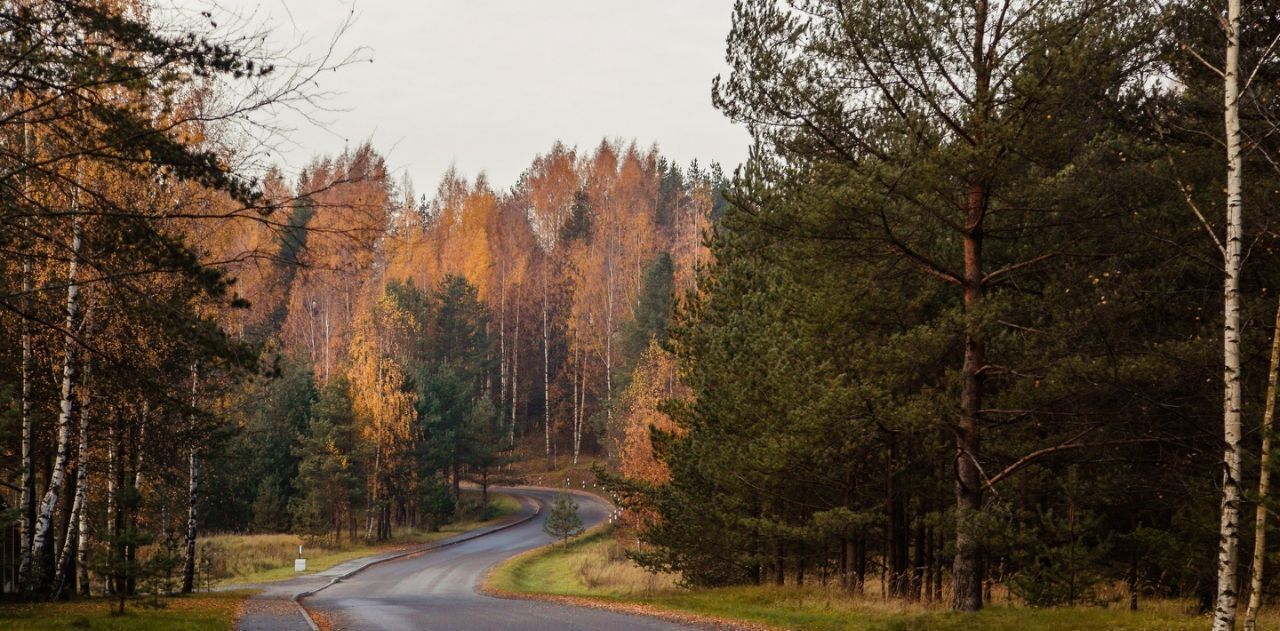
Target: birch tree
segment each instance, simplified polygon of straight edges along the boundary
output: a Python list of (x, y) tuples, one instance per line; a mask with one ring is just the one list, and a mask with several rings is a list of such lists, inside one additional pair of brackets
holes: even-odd
[(576, 159), (574, 152), (557, 143), (547, 155), (538, 157), (531, 168), (522, 178), (529, 205), (530, 216), (541, 252), (541, 315), (544, 415), (543, 421), (545, 458), (549, 464), (552, 460), (552, 413), (550, 404), (552, 323), (551, 318), (551, 272), (560, 266), (563, 257), (558, 246), (559, 231), (571, 205), (574, 193), (577, 189), (577, 177), (574, 170)]
[(66, 479), (66, 471), (71, 449), (71, 421), (78, 382), (76, 360), (78, 348), (74, 333), (78, 324), (79, 312), (79, 297), (78, 270), (83, 239), (81, 220), (73, 221), (70, 249), (70, 259), (67, 266), (66, 281), (67, 288), (64, 312), (66, 333), (63, 342), (61, 397), (56, 428), (56, 455), (50, 479), (37, 513), (32, 539), (30, 559), (25, 570), (20, 570), (20, 574), (27, 577), (29, 588), (36, 588), (53, 577), (40, 575), (47, 548), (52, 548), (52, 530), (54, 513)]
[(198, 402), (199, 366), (194, 362), (190, 369), (191, 390), (190, 401), (192, 412), (189, 416), (189, 430), (193, 436), (188, 451), (187, 521), (184, 534), (185, 538), (183, 566), (183, 575), (181, 589), (182, 593), (191, 593), (195, 585), (197, 536), (199, 524), (198, 517), (198, 503), (200, 491), (200, 475), (201, 471), (199, 442), (196, 436), (196, 423), (195, 412)]
[(1235, 626), (1238, 603), (1238, 560), (1241, 488), (1242, 389), (1240, 347), (1241, 308), (1240, 277), (1243, 267), (1243, 236), (1242, 199), (1243, 175), (1242, 134), (1240, 120), (1240, 0), (1228, 0), (1227, 18), (1224, 24), (1226, 39), (1225, 64), (1223, 70), (1226, 153), (1226, 235), (1224, 247), (1224, 302), (1223, 353), (1224, 359), (1223, 474), (1216, 597), (1213, 627), (1215, 631), (1231, 631)]
[(1277, 430), (1275, 417), (1277, 390), (1280, 380), (1280, 307), (1278, 305), (1273, 329), (1266, 396), (1262, 424), (1262, 438), (1259, 466), (1260, 470), (1255, 511), (1254, 545), (1250, 568), (1250, 582), (1249, 599), (1243, 622), (1246, 631), (1256, 631), (1257, 616), (1261, 606), (1264, 588), (1263, 582), (1267, 539), (1266, 529), (1271, 477), (1273, 440)]

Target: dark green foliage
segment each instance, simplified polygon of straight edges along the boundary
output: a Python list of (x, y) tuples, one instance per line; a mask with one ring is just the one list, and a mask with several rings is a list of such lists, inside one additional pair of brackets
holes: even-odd
[(651, 340), (657, 340), (660, 344), (665, 343), (672, 312), (674, 298), (673, 281), (674, 267), (670, 254), (661, 251), (645, 268), (633, 313), (634, 317), (626, 323), (621, 333), (622, 343), (621, 350), (626, 361), (623, 372), (628, 374), (634, 367), (634, 362), (645, 349)]
[(294, 454), (299, 458), (298, 474), (292, 483), (299, 493), (290, 499), (288, 505), (294, 531), (320, 536), (332, 533), (340, 539), (345, 517), (350, 514), (360, 495), (362, 485), (358, 475), (359, 451), (347, 382), (343, 377), (322, 389), (305, 434), (300, 435)]
[(579, 190), (575, 192), (569, 215), (561, 228), (559, 237), (561, 241), (567, 243), (575, 241), (590, 242), (592, 235), (592, 219), (590, 198), (586, 191)]
[[(416, 472), (422, 486), (420, 493), (424, 513), (435, 526), (456, 507), (459, 497), (461, 476), (468, 471), (477, 471), (487, 476), (488, 469), (498, 463), (498, 416), (496, 407), (486, 395), (485, 380), (490, 369), (491, 343), (486, 329), (488, 316), (475, 288), (462, 277), (449, 275), (431, 293), (420, 292), (410, 284), (392, 283), (387, 291), (416, 322), (423, 335), (409, 344), (410, 349), (406, 364), (412, 375), (422, 439), (415, 450)], [(447, 479), (451, 494), (448, 503), (438, 496), (440, 479)]]
[[(1221, 188), (1220, 148), (1174, 150), (1131, 112), (1172, 105), (1128, 88), (1152, 24), (1130, 6), (1113, 5), (1110, 24), (1090, 23), (1091, 37), (1077, 41), (1056, 14), (1042, 24), (1045, 50), (1021, 61), (998, 108), (1026, 99), (1026, 109), (1004, 112), (980, 126), (987, 148), (963, 140), (968, 104), (935, 94), (870, 90), (847, 82), (861, 71), (859, 52), (890, 56), (870, 62), (887, 70), (916, 59), (928, 39), (896, 20), (945, 20), (938, 5), (911, 17), (902, 6), (814, 2), (802, 14), (782, 2), (740, 2), (729, 50), (735, 74), (717, 90), (718, 103), (733, 117), (752, 121), (758, 149), (736, 178), (697, 294), (684, 301), (669, 338), (694, 399), (666, 405), (680, 431), (654, 434), (655, 453), (672, 474), (666, 486), (602, 476), (627, 506), (658, 516), (642, 530), (637, 560), (654, 569), (679, 572), (692, 585), (808, 580), (829, 571), (853, 590), (883, 566), (890, 596), (932, 598), (949, 577), (956, 533), (957, 424), (967, 342), (982, 340), (979, 478), (984, 501), (962, 527), (980, 542), (980, 570), (1036, 605), (1094, 601), (1098, 585), (1125, 581), (1163, 594), (1193, 596), (1212, 583), (1220, 413), (1220, 274), (1212, 245), (1171, 180), (1190, 181), (1208, 209)], [(976, 177), (990, 194), (982, 226), (982, 301), (967, 301), (951, 272), (963, 268), (964, 208)], [(1275, 307), (1274, 247), (1252, 250), (1249, 309), (1254, 322), (1267, 324)], [(1257, 418), (1266, 368), (1260, 349), (1247, 359), (1249, 410)], [(1255, 197), (1276, 189), (1276, 176), (1257, 164)], [(1266, 349), (1271, 331), (1261, 324), (1248, 329), (1250, 348)], [(1039, 84), (1029, 77), (1053, 67), (1055, 80)], [(959, 130), (942, 120), (949, 111), (959, 117)], [(882, 80), (911, 82), (889, 72)]]
[(556, 495), (543, 522), (543, 530), (551, 537), (562, 540), (566, 546), (570, 538), (583, 532), (583, 523), (578, 513), (579, 507), (571, 494), (562, 492)]
[(283, 532), (291, 529), (290, 503), (303, 491), (296, 484), (301, 456), (296, 447), (298, 440), (307, 434), (318, 395), (314, 376), (301, 360), (285, 359), (280, 363), (278, 377), (255, 384), (250, 391), (256, 402), (241, 427), (222, 445), (216, 446), (207, 474), (209, 491), (202, 498), (206, 522), (212, 528), (235, 528), (247, 525), (264, 532)]
[(421, 483), (418, 493), (418, 498), (420, 509), (429, 529), (436, 530), (451, 519), (455, 512), (457, 504), (446, 478), (441, 475), (432, 475)]

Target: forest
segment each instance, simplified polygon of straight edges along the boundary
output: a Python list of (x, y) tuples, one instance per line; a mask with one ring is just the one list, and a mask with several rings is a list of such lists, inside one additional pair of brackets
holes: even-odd
[(622, 508), (629, 560), (695, 590), (737, 585), (838, 585), (840, 592), (975, 612), (998, 596), (1032, 607), (1101, 605), (1137, 609), (1145, 599), (1185, 599), (1221, 629), (1252, 628), (1276, 592), (1274, 462), (1280, 335), (1277, 215), (1280, 4), (1267, 1), (741, 0), (725, 48), (730, 69), (711, 86), (713, 104), (752, 133), (751, 158), (728, 174), (713, 162), (678, 164), (655, 146), (614, 138), (586, 148), (551, 141), (510, 186), (451, 170), (424, 193), (370, 142), (354, 143), (287, 176), (262, 145), (273, 107), (309, 102), (315, 77), (347, 61), (285, 66), (254, 38), (222, 35), (199, 16), (177, 24), (158, 21), (144, 1), (48, 0), (0, 3), (0, 522), (3, 597), (55, 600), (136, 593), (149, 564), (168, 559), (185, 593), (199, 586), (203, 538), (218, 533), (294, 533), (315, 541), (388, 541), (399, 528), (437, 529), (460, 518), (464, 494), (555, 472), (586, 467)]

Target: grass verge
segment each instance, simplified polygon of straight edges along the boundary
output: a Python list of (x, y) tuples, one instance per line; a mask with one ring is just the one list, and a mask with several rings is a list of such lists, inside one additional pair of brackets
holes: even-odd
[(34, 603), (0, 604), (0, 628), (9, 631), (39, 631), (76, 629), (146, 631), (225, 631), (231, 628), (238, 607), (253, 591), (241, 590), (190, 595), (164, 599), (162, 608), (145, 608), (136, 601), (131, 601), (124, 615), (112, 615), (111, 610), (113, 601), (97, 598), (64, 603)]
[[(444, 526), (437, 531), (414, 529), (403, 529), (395, 532), (389, 541), (369, 545), (360, 540), (341, 546), (306, 543), (300, 536), (287, 534), (247, 535), (226, 535), (207, 537), (201, 543), (218, 552), (213, 555), (215, 559), (214, 577), (218, 584), (227, 585), (271, 582), (326, 570), (341, 563), (362, 557), (434, 542), (505, 519), (520, 510), (520, 503), (516, 498), (505, 495), (492, 495), (490, 499), (490, 514), (487, 520), (480, 519), (478, 514)], [(299, 544), (303, 544), (308, 568), (306, 573), (296, 573), (293, 568)]]
[[(852, 597), (838, 590), (818, 586), (804, 587), (748, 586), (700, 590), (680, 589), (671, 576), (655, 575), (635, 566), (621, 553), (622, 547), (611, 529), (597, 529), (563, 547), (556, 544), (521, 555), (495, 568), (486, 579), (486, 590), (498, 596), (540, 599), (666, 617), (688, 622), (750, 628), (809, 629), (828, 631), (1019, 631), (1030, 629), (1049, 631), (1198, 631), (1208, 627), (1208, 617), (1188, 614), (1189, 602), (1145, 600), (1137, 612), (1114, 608), (1090, 607), (1032, 608), (1013, 606), (990, 607), (976, 614), (953, 613), (942, 609), (869, 597)], [(1280, 629), (1280, 614), (1266, 610), (1258, 626), (1263, 629)]]

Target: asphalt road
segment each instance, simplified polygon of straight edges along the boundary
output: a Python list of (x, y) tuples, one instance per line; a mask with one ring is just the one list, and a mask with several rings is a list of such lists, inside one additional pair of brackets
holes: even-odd
[[(427, 629), (481, 631), (503, 629), (551, 630), (557, 631), (638, 629), (667, 630), (691, 628), (661, 620), (601, 610), (535, 601), (497, 599), (476, 592), (487, 571), (496, 564), (519, 553), (552, 542), (541, 528), (548, 510), (544, 509), (541, 515), (511, 528), (419, 555), (375, 565), (304, 600), (307, 609), (323, 616), (337, 628), (354, 631)], [(584, 524), (589, 527), (606, 519), (611, 507), (600, 499), (578, 495), (577, 499)], [(526, 499), (525, 514), (533, 511), (535, 504), (549, 506), (555, 491), (525, 488), (501, 488), (501, 492)]]

